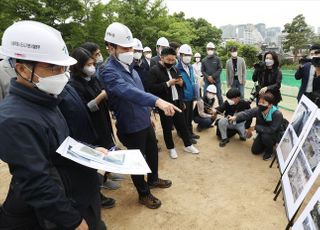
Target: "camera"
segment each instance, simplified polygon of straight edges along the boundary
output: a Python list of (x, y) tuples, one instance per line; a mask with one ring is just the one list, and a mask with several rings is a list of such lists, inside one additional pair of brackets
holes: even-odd
[(250, 104), (257, 98), (259, 94), (260, 88), (259, 86), (255, 85), (252, 89), (250, 93), (250, 99), (249, 97), (248, 101)]
[(320, 57), (313, 57), (311, 61), (312, 65), (316, 67), (320, 67)]
[(300, 65), (305, 65), (303, 64), (309, 63), (313, 60), (307, 57), (304, 57), (300, 59), (299, 62)]
[(266, 65), (264, 61), (260, 61), (260, 62), (254, 64), (254, 66), (255, 70), (260, 71), (262, 71), (266, 69)]

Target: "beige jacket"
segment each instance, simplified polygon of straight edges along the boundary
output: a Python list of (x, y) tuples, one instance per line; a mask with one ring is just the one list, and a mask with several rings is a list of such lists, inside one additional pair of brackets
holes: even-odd
[[(246, 81), (246, 65), (244, 59), (240, 57), (237, 57), (237, 65), (238, 77), (240, 84), (241, 84), (245, 85)], [(232, 60), (231, 58), (227, 60), (226, 65), (226, 74), (227, 86), (230, 87), (232, 86), (234, 78), (234, 70)]]

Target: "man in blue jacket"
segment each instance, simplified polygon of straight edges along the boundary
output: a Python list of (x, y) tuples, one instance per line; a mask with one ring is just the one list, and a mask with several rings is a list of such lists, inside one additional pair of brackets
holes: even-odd
[[(60, 102), (60, 95), (68, 80), (65, 70), (67, 66), (75, 64), (76, 60), (69, 56), (66, 46), (61, 36), (60, 32), (44, 24), (33, 21), (20, 21), (7, 28), (3, 35), (1, 53), (13, 59), (17, 78), (12, 79), (9, 94), (3, 101), (0, 106), (0, 158), (8, 164), (12, 178), (7, 196), (0, 210), (0, 229), (14, 229), (18, 230), (33, 229), (75, 229), (79, 230), (96, 229), (105, 229), (105, 227), (97, 228), (97, 221), (91, 225), (87, 223), (86, 219), (90, 219), (92, 212), (100, 211), (92, 208), (82, 209), (82, 204), (78, 203), (84, 191), (78, 189), (76, 180), (82, 179), (81, 175), (91, 173), (89, 169), (60, 156), (55, 151), (69, 134), (68, 128), (65, 120), (57, 106)], [(84, 187), (93, 185), (82, 183)], [(93, 172), (92, 176), (96, 176), (96, 172)]]
[[(315, 72), (315, 67), (311, 64), (311, 60), (310, 60), (306, 63), (302, 63), (300, 64), (298, 69), (295, 74), (295, 78), (298, 80), (301, 80), (301, 84), (297, 98), (299, 102), (303, 94), (311, 94), (313, 89), (313, 80)], [(315, 44), (310, 47), (310, 54), (309, 59), (312, 59), (315, 55), (316, 57), (316, 51), (319, 50), (320, 50), (320, 45), (316, 44)]]
[(184, 44), (179, 48), (180, 59), (177, 65), (177, 68), (181, 74), (183, 82), (183, 93), (182, 95), (183, 101), (186, 107), (184, 111), (185, 118), (190, 138), (195, 139), (200, 139), (199, 135), (194, 134), (193, 131), (192, 125), (193, 117), (193, 105), (194, 99), (200, 97), (199, 92), (199, 86), (196, 81), (196, 79), (194, 75), (194, 70), (192, 66), (190, 64), (192, 57), (192, 50), (190, 46), (186, 44)]
[(158, 151), (155, 134), (151, 124), (149, 107), (157, 106), (169, 116), (173, 116), (176, 110), (181, 112), (177, 107), (149, 93), (145, 92), (140, 78), (137, 73), (130, 65), (133, 60), (133, 46), (134, 44), (132, 34), (128, 27), (120, 23), (115, 22), (108, 26), (105, 35), (105, 41), (111, 56), (106, 66), (102, 69), (101, 78), (109, 96), (110, 107), (114, 112), (117, 120), (116, 124), (117, 130), (117, 134), (121, 142), (129, 149), (138, 149), (146, 156), (146, 160), (152, 172), (148, 174), (147, 183), (144, 179), (144, 175), (132, 175), (131, 177), (139, 195), (139, 202), (151, 209), (159, 208), (161, 205), (161, 201), (152, 195), (150, 191), (150, 187), (167, 188), (173, 183), (169, 180), (163, 180), (158, 177)]

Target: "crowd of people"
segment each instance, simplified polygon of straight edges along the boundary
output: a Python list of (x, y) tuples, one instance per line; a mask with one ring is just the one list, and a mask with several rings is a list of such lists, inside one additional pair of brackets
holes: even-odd
[[(0, 209), (0, 229), (87, 229), (98, 230), (107, 229), (106, 224), (101, 218), (101, 207), (110, 208), (114, 206), (115, 200), (102, 194), (99, 189), (106, 187), (112, 189), (118, 188), (113, 180), (121, 180), (121, 176), (106, 172), (103, 176), (95, 170), (73, 162), (57, 154), (56, 150), (68, 135), (92, 147), (105, 154), (118, 148), (116, 138), (128, 149), (140, 149), (151, 171), (146, 177), (142, 175), (130, 175), (138, 194), (138, 202), (153, 210), (161, 206), (161, 201), (151, 193), (151, 189), (156, 188), (166, 189), (172, 185), (172, 181), (159, 177), (158, 166), (158, 142), (152, 118), (153, 114), (160, 117), (165, 145), (171, 159), (177, 159), (178, 155), (172, 134), (175, 130), (183, 142), (185, 153), (197, 154), (201, 153), (196, 145), (202, 131), (216, 126), (216, 135), (220, 140), (219, 147), (224, 148), (233, 136), (238, 134), (241, 141), (245, 141), (252, 136), (253, 130), (257, 133), (250, 151), (254, 154), (263, 154), (263, 160), (271, 159), (276, 143), (280, 141), (279, 132), (283, 117), (277, 106), (282, 99), (280, 90), (282, 77), (278, 55), (274, 52), (266, 52), (261, 62), (256, 64), (252, 80), (257, 83), (254, 94), (256, 103), (252, 106), (245, 98), (246, 68), (245, 60), (238, 55), (236, 46), (230, 48), (230, 59), (225, 63), (228, 90), (224, 101), (222, 93), (220, 77), (223, 65), (215, 52), (215, 46), (211, 41), (206, 46), (207, 56), (202, 59), (200, 53), (194, 53), (189, 44), (180, 45), (161, 37), (156, 42), (156, 56), (152, 57), (152, 48), (143, 46), (139, 38), (133, 38), (130, 28), (120, 23), (114, 22), (106, 28), (104, 42), (109, 57), (104, 61), (99, 45), (91, 42), (87, 42), (76, 48), (69, 54), (60, 32), (49, 26), (36, 21), (20, 21), (7, 28), (3, 34), (0, 52), (4, 57), (0, 64), (0, 159), (7, 163), (12, 177), (7, 196)], [(296, 79), (302, 79), (302, 85), (297, 99), (303, 94), (320, 103), (320, 82), (318, 78), (320, 74), (320, 47), (316, 45), (310, 48), (310, 55), (317, 57), (300, 65), (296, 75)], [(257, 118), (254, 126), (252, 118)], [(112, 124), (114, 117), (115, 129)]]

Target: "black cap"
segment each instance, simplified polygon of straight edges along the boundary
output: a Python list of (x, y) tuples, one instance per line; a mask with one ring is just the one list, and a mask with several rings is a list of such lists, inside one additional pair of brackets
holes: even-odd
[(237, 89), (235, 88), (231, 88), (231, 90), (230, 88), (226, 94), (226, 97), (229, 99), (236, 98), (241, 96), (241, 92)]

